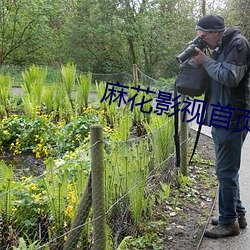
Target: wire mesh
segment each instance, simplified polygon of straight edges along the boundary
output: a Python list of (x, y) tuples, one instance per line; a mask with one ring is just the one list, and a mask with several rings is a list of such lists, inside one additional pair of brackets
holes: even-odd
[[(14, 249), (23, 247), (37, 249), (92, 249), (96, 241), (103, 241), (102, 237), (94, 240), (93, 226), (101, 217), (93, 219), (92, 200), (92, 194), (91, 173), (90, 151), (93, 146), (88, 148), (80, 148), (74, 152), (73, 158), (66, 155), (63, 159), (57, 160), (49, 159), (42, 168), (44, 172), (38, 176), (22, 177), (17, 179), (11, 165), (7, 166), (2, 160), (0, 168), (0, 245), (1, 249)], [(154, 114), (155, 121), (150, 124), (145, 125), (145, 136), (116, 141), (115, 133), (113, 133), (114, 138), (104, 139), (105, 183), (105, 206), (106, 228), (106, 239), (107, 249), (117, 249), (128, 236), (135, 236), (143, 232), (138, 231), (140, 223), (150, 219), (154, 214), (154, 204), (160, 196), (161, 184), (171, 182), (172, 174), (175, 165), (174, 154), (174, 142), (173, 138), (174, 130), (173, 117), (161, 116)], [(65, 243), (71, 237), (70, 245)], [(130, 136), (134, 133), (130, 131)]]

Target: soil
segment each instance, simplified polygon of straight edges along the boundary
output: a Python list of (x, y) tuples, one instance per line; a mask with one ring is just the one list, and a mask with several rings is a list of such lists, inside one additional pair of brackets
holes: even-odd
[(14, 177), (16, 181), (20, 179), (20, 177), (24, 177), (22, 176), (28, 177), (32, 175), (33, 176), (38, 176), (44, 173), (45, 169), (45, 166), (43, 162), (43, 159), (39, 159), (35, 157), (35, 155), (31, 153), (23, 153), (19, 155), (14, 156), (12, 152), (8, 152), (3, 155), (0, 156), (0, 160), (4, 160), (4, 161), (6, 165), (10, 165), (13, 167)]
[[(188, 173), (191, 183), (188, 183), (185, 188), (180, 187), (180, 185), (176, 183), (176, 188), (179, 189), (179, 198), (177, 207), (173, 209), (173, 202), (167, 202), (162, 206), (158, 207), (159, 214), (164, 214), (167, 222), (167, 226), (159, 229), (158, 235), (161, 235), (164, 243), (164, 250), (192, 250), (199, 249), (207, 222), (213, 209), (217, 192), (217, 182), (214, 165), (215, 160), (214, 145), (212, 139), (205, 135), (201, 134), (200, 137), (196, 153), (193, 162), (189, 167)], [(191, 138), (195, 138), (195, 132), (191, 130)], [(169, 200), (174, 200), (176, 196), (175, 192)], [(191, 141), (190, 146), (193, 147), (193, 141)]]

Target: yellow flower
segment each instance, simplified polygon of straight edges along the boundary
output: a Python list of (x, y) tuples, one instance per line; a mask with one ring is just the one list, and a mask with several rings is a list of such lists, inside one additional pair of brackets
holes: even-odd
[(72, 203), (76, 203), (76, 196), (74, 194), (71, 198)]
[(75, 217), (74, 216), (73, 207), (72, 205), (68, 205), (65, 212), (64, 211), (65, 215), (66, 215), (70, 217), (71, 218)]
[(9, 135), (10, 134), (8, 130), (4, 130), (3, 133), (5, 135)]
[(37, 201), (40, 201), (41, 199), (41, 193), (38, 194), (34, 195), (31, 196)]
[(17, 211), (17, 208), (14, 208), (13, 206), (12, 211), (13, 212)]
[(29, 191), (33, 191), (37, 190), (37, 185), (33, 183), (30, 183), (30, 184), (26, 186), (26, 189)]
[(38, 152), (36, 152), (36, 158), (40, 159), (41, 157), (40, 153)]

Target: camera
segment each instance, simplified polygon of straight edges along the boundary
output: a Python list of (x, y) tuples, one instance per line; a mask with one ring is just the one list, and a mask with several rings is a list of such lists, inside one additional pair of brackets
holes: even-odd
[(187, 59), (196, 55), (198, 55), (199, 54), (195, 51), (195, 47), (200, 48), (198, 49), (202, 50), (206, 48), (207, 48), (207, 44), (201, 37), (197, 36), (190, 44), (181, 54), (177, 56), (177, 59), (179, 63), (182, 63), (187, 60)]

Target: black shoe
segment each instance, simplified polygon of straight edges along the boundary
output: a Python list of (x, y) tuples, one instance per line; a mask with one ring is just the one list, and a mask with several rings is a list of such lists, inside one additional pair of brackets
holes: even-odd
[[(245, 214), (238, 216), (238, 221), (240, 229), (244, 229), (247, 225), (247, 223), (246, 219)], [(218, 219), (216, 218), (212, 218), (211, 220), (211, 224), (217, 226), (218, 224)]]
[(240, 231), (238, 230), (240, 230), (238, 222), (235, 222), (231, 224), (222, 225), (224, 224), (218, 224), (218, 225), (206, 230), (205, 229), (204, 235), (210, 238), (221, 238), (230, 236), (234, 236), (239, 235)]

